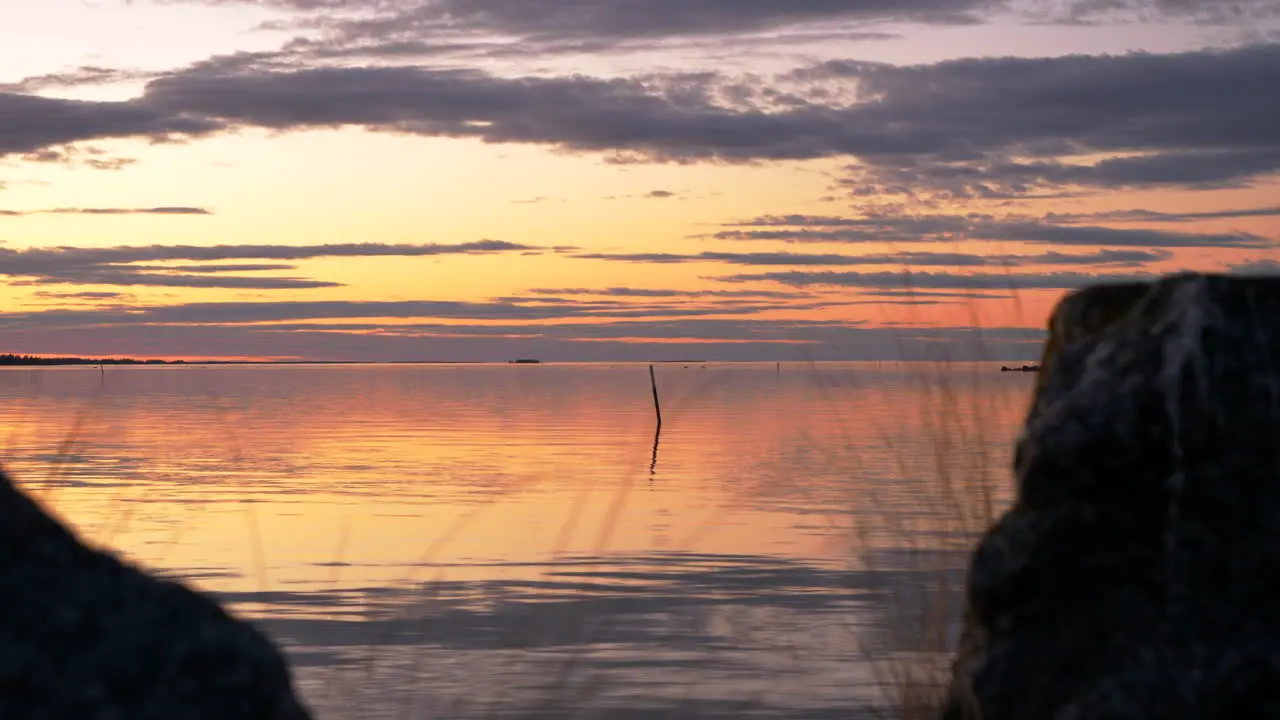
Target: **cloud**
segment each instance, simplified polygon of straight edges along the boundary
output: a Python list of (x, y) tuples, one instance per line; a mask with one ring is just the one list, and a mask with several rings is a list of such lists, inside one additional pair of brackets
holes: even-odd
[(1280, 275), (1280, 263), (1274, 259), (1266, 258), (1268, 259), (1260, 259), (1247, 262), (1234, 264), (1229, 266), (1229, 270), (1234, 273), (1243, 274), (1257, 274)]
[[(871, 157), (928, 156), (933, 166), (962, 154), (1021, 151), (1033, 154), (1102, 151), (1193, 152), (1200, 165), (1227, 152), (1235, 163), (1256, 156), (1259, 149), (1275, 151), (1280, 132), (1263, 120), (1258, 91), (1280, 79), (1277, 49), (1267, 46), (1225, 52), (1037, 59), (977, 59), (908, 67), (833, 61), (809, 72), (854, 85), (868, 101), (845, 106), (808, 103), (776, 112), (731, 107), (715, 98), (716, 77), (686, 78), (665, 83), (585, 78), (499, 78), (475, 72), (400, 67), (318, 68), (284, 72), (209, 64), (151, 81), (143, 105), (266, 127), (299, 127), (348, 124), (403, 132), (480, 137), (489, 141), (553, 143), (580, 150), (627, 149), (657, 157), (794, 158), (848, 155)], [(1165, 82), (1180, 81), (1181, 93), (1156, 92)], [(947, 87), (966, 87), (964, 94), (946, 91)]]
[(877, 40), (895, 36), (880, 29), (887, 25), (903, 23), (944, 26), (979, 24), (997, 17), (1070, 24), (1170, 20), (1241, 25), (1276, 16), (1269, 0), (1066, 0), (1051, 4), (1038, 0), (643, 0), (385, 0), (365, 0), (187, 0), (215, 4), (252, 4), (301, 13), (299, 18), (268, 23), (267, 29), (306, 31), (287, 48), (309, 58), (366, 57), (397, 58), (414, 57), (543, 56), (569, 53), (598, 55), (606, 52), (660, 48), (677, 50), (698, 42), (720, 46), (750, 45), (757, 53), (770, 44), (810, 45), (832, 41)]
[(60, 99), (0, 91), (0, 117), (4, 118), (5, 132), (0, 133), (0, 156), (31, 153), (66, 144), (101, 139), (139, 137), (155, 140), (184, 136), (204, 135), (226, 127), (215, 119), (148, 107), (145, 103), (134, 101), (107, 102)]
[[(38, 313), (11, 313), (0, 316), (0, 327), (27, 327), (34, 323), (55, 324), (64, 327), (79, 327), (87, 324), (120, 326), (143, 324), (229, 324), (373, 318), (378, 319), (423, 319), (480, 322), (563, 320), (569, 318), (618, 320), (632, 318), (669, 317), (673, 318), (730, 315), (744, 316), (779, 308), (774, 304), (747, 304), (735, 303), (694, 305), (617, 302), (603, 303), (532, 303), (508, 300), (484, 302), (447, 301), (332, 301), (222, 302), (195, 303), (98, 311), (49, 311)], [(814, 308), (801, 305), (788, 308), (801, 311)]]
[(185, 215), (209, 215), (213, 213), (205, 208), (173, 206), (171, 207), (159, 207), (136, 209), (106, 208), (88, 208), (56, 209), (48, 212), (61, 213), (70, 213), (104, 215), (123, 214)]
[(172, 261), (277, 260), (301, 260), (325, 257), (428, 257), (450, 255), (484, 255), (508, 252), (542, 252), (542, 248), (504, 241), (483, 240), (456, 244), (400, 244), (364, 243), (309, 245), (232, 245), (200, 246), (180, 245), (122, 246), (102, 248), (68, 247), (14, 249), (0, 247), (0, 276), (23, 278), (13, 284), (51, 284), (72, 283), (105, 285), (216, 288), (291, 289), (336, 287), (339, 283), (299, 278), (227, 276), (219, 273), (293, 269), (287, 264), (248, 264), (170, 267), (140, 264)]
[(82, 163), (96, 170), (111, 171), (117, 171), (134, 164), (139, 161), (135, 158), (116, 157), (118, 158), (85, 158)]
[(63, 301), (68, 300), (87, 300), (91, 301), (110, 300), (121, 300), (131, 298), (131, 294), (108, 291), (88, 291), (68, 292), (46, 291), (36, 291), (33, 295), (40, 298)]
[(371, 3), (366, 0), (337, 0), (329, 3), (299, 0), (203, 0), (217, 4), (252, 3), (313, 14), (297, 27), (325, 29), (331, 42), (431, 43), (450, 44), (460, 39), (502, 36), (527, 44), (562, 45), (588, 44), (592, 49), (627, 40), (770, 33), (790, 28), (818, 25), (848, 30), (853, 25), (911, 22), (942, 25), (974, 24), (1005, 3), (993, 0), (526, 0), (517, 3), (504, 0), (393, 0)]
[(484, 254), (541, 249), (534, 246), (495, 240), (483, 240), (456, 244), (410, 244), (356, 243), (309, 245), (224, 245), (204, 246), (182, 245), (120, 246), (104, 248), (70, 247), (11, 249), (0, 249), (0, 271), (12, 272), (16, 268), (71, 266), (90, 264), (129, 263), (148, 261), (183, 260), (210, 261), (236, 259), (265, 259), (294, 260), (328, 257), (431, 256), (457, 254)]
[[(835, 94), (777, 96), (778, 89), (712, 75), (613, 81), (585, 78), (500, 78), (477, 74), (409, 68), (346, 68), (222, 75), (193, 72), (153, 81), (147, 97), (152, 102), (232, 121), (271, 126), (348, 123), (407, 132), (477, 137), (493, 142), (549, 143), (576, 150), (623, 150), (650, 160), (749, 160), (855, 156), (860, 160), (861, 188), (886, 193), (905, 183), (956, 194), (977, 195), (983, 190), (1015, 195), (1065, 184), (1116, 186), (1236, 184), (1280, 170), (1280, 128), (1266, 120), (1271, 87), (1280, 84), (1280, 46), (1255, 46), (1224, 51), (1150, 55), (969, 59), (906, 67), (857, 62), (829, 62), (796, 76), (803, 81), (835, 83)], [(1126, 153), (1130, 155), (1077, 164), (1073, 159), (1093, 153)]]
[(983, 199), (990, 200), (1070, 196), (1063, 188), (1076, 186), (1097, 189), (1171, 188), (1221, 189), (1245, 186), (1259, 178), (1275, 173), (1280, 166), (1280, 152), (1268, 148), (1260, 150), (1210, 149), (1155, 151), (1148, 154), (1095, 161), (1056, 160), (1012, 161), (995, 156), (989, 159), (953, 161), (927, 158), (895, 166), (884, 162), (870, 167), (850, 167), (851, 175), (837, 183), (855, 196), (926, 193), (943, 200)]
[(312, 289), (342, 287), (341, 283), (303, 278), (286, 277), (209, 276), (143, 271), (134, 269), (92, 268), (79, 271), (73, 277), (59, 276), (43, 276), (28, 280), (10, 281), (10, 285), (79, 284), (123, 286), (204, 288), (277, 290), (288, 289)]
[(1035, 255), (998, 255), (986, 256), (992, 264), (1003, 265), (1126, 265), (1130, 266), (1169, 260), (1173, 258), (1173, 253), (1163, 250), (1130, 250), (1102, 249), (1092, 253), (1076, 254), (1060, 253), (1052, 251)]
[(289, 264), (275, 264), (260, 263), (256, 264), (223, 264), (201, 265), (174, 265), (162, 266), (165, 270), (173, 272), (196, 273), (254, 272), (285, 270), (292, 270), (296, 266)]
[[(871, 99), (855, 112), (864, 120), (876, 119), (894, 129), (879, 151), (856, 151), (866, 162), (854, 184), (862, 192), (902, 191), (913, 182), (927, 181), (927, 187), (959, 197), (1015, 196), (1071, 184), (1104, 187), (1187, 186), (1221, 187), (1240, 184), (1280, 170), (1280, 133), (1262, 121), (1274, 100), (1257, 105), (1257, 94), (1280, 77), (1280, 45), (1257, 45), (1230, 49), (1171, 54), (966, 59), (905, 68), (849, 61), (832, 61), (812, 69), (805, 77), (855, 79), (863, 96)], [(1089, 160), (1090, 155), (1121, 152), (1124, 156)]]
[(683, 196), (678, 192), (662, 189), (656, 189), (647, 192), (604, 196), (604, 200), (619, 200), (630, 199), (653, 200), (680, 199)]
[(759, 290), (686, 290), (647, 288), (612, 287), (599, 289), (577, 288), (535, 288), (527, 291), (533, 295), (562, 296), (627, 297), (634, 298), (692, 298), (791, 299), (799, 297), (806, 297), (805, 293)]
[[(275, 357), (329, 360), (388, 361), (504, 361), (512, 358), (533, 356), (550, 361), (563, 360), (614, 361), (704, 359), (719, 360), (766, 359), (797, 360), (822, 359), (902, 359), (905, 348), (893, 338), (876, 333), (865, 336), (836, 328), (825, 333), (831, 342), (778, 339), (718, 340), (710, 334), (685, 341), (678, 339), (647, 339), (640, 335), (624, 339), (555, 339), (538, 336), (495, 336), (465, 337), (424, 334), (391, 335), (358, 331), (331, 332), (312, 330), (275, 331), (237, 327), (142, 326), (126, 328), (89, 328), (78, 330), (75, 338), (37, 327), (11, 332), (5, 340), (18, 351), (76, 355), (138, 355), (173, 356), (178, 348), (183, 355), (207, 358), (230, 357)], [(1019, 342), (1014, 350), (1000, 356), (1033, 358), (1032, 342)]]
[[(714, 98), (713, 78), (600, 79), (582, 76), (503, 78), (476, 71), (429, 69), (414, 67), (333, 67), (285, 71), (240, 69), (228, 72), (215, 63), (152, 80), (139, 103), (171, 113), (196, 115), (227, 126), (252, 126), (276, 129), (359, 126), (373, 130), (441, 137), (478, 138), (487, 142), (543, 144), (579, 151), (635, 152), (650, 160), (738, 159), (818, 157), (823, 151), (798, 147), (794, 124), (828, 126), (837, 120), (818, 109), (793, 117), (725, 106)], [(817, 126), (803, 133), (822, 133)]]
[(1272, 0), (1070, 0), (1062, 10), (1049, 16), (1061, 21), (1078, 23), (1135, 22), (1158, 20), (1179, 20), (1211, 25), (1223, 25), (1238, 26), (1280, 18), (1280, 7)]
[(945, 272), (816, 272), (789, 271), (729, 276), (721, 279), (728, 282), (769, 281), (797, 287), (821, 286), (913, 289), (945, 289), (1068, 290), (1099, 282), (1132, 282), (1153, 280), (1157, 275), (1146, 273), (1096, 275), (1077, 272), (1022, 273), (988, 273), (960, 274)]
[(455, 64), (504, 63), (511, 67), (546, 58), (578, 56), (583, 59), (651, 52), (678, 53), (688, 58), (719, 57), (739, 51), (741, 58), (787, 57), (791, 48), (828, 43), (882, 42), (901, 38), (900, 34), (875, 30), (859, 30), (854, 26), (838, 23), (801, 26), (762, 33), (724, 34), (685, 34), (670, 36), (638, 36), (565, 39), (511, 35), (434, 25), (414, 29), (406, 26), (393, 29), (391, 38), (379, 38), (368, 26), (337, 20), (313, 17), (300, 20), (266, 23), (262, 29), (311, 31), (326, 30), (320, 37), (298, 37), (286, 44), (276, 56), (299, 65), (362, 61), (406, 63), (411, 61)]
[[(383, 132), (542, 145), (569, 151), (603, 153), (618, 161), (668, 162), (785, 160), (852, 157), (846, 189), (856, 194), (997, 198), (1060, 192), (1066, 187), (1224, 187), (1245, 184), (1280, 171), (1280, 126), (1269, 119), (1280, 113), (1273, 87), (1280, 86), (1280, 45), (1254, 45), (1221, 50), (1166, 54), (966, 59), (911, 66), (841, 60), (817, 64), (777, 78), (690, 73), (612, 79), (583, 76), (502, 77), (474, 70), (395, 66), (300, 67), (249, 55), (216, 58), (151, 80), (140, 98), (122, 102), (72, 101), (8, 93), (0, 94), (0, 116), (7, 119), (0, 154), (28, 153), (71, 143), (110, 137), (191, 137), (244, 127), (286, 130), (349, 126)], [(495, 17), (523, 17), (524, 4), (494, 3), (481, 9)], [(821, 10), (801, 2), (791, 11), (774, 4), (770, 16), (796, 17)], [(578, 13), (580, 22), (611, 23), (603, 10)], [(831, 1), (830, 13), (877, 5)], [(905, 4), (923, 12), (929, 3)]]
[[(992, 327), (978, 333), (968, 328), (875, 328), (848, 321), (694, 317), (690, 318), (554, 321), (536, 324), (508, 316), (510, 306), (502, 303), (368, 308), (359, 303), (353, 307), (263, 303), (185, 305), (156, 312), (153, 308), (111, 308), (100, 310), (54, 310), (22, 313), (0, 312), (0, 325), (10, 346), (22, 351), (73, 354), (173, 355), (178, 347), (184, 355), (214, 358), (252, 356), (344, 360), (501, 360), (532, 356), (548, 360), (773, 359), (905, 359), (934, 357), (939, 348), (947, 348), (953, 357), (983, 357), (984, 352), (1011, 358), (1034, 358), (1044, 337), (1040, 328)], [(283, 320), (283, 316), (377, 315), (420, 311), (497, 317), (487, 324), (420, 321), (391, 325), (375, 322), (336, 322), (321, 324)]]
[(979, 223), (973, 236), (985, 239), (1068, 245), (1116, 245), (1130, 247), (1184, 247), (1261, 248), (1276, 246), (1277, 241), (1248, 233), (1187, 233), (1140, 229), (1116, 228), (1097, 226), (1061, 226), (1036, 221)]
[[(302, 17), (267, 23), (268, 30), (293, 29), (321, 33), (320, 39), (306, 38), (297, 44), (337, 54), (347, 50), (369, 50), (382, 55), (438, 55), (498, 45), (511, 52), (603, 52), (618, 46), (643, 47), (642, 42), (669, 45), (681, 39), (750, 40), (760, 46), (779, 36), (803, 30), (849, 40), (887, 35), (870, 29), (896, 23), (950, 26), (978, 24), (1000, 16), (1024, 21), (1075, 24), (1188, 21), (1216, 25), (1247, 25), (1275, 18), (1278, 14), (1272, 0), (1000, 0), (640, 0), (377, 0), (184, 0), (217, 5), (250, 4), (299, 13)], [(81, 70), (92, 80), (95, 68)]]
[(942, 291), (912, 288), (899, 290), (885, 289), (870, 290), (859, 293), (859, 297), (914, 298), (952, 298), (969, 300), (978, 299), (995, 299), (1004, 300), (1010, 298), (1013, 293), (1013, 289), (1003, 288), (1004, 293), (994, 289), (985, 292), (969, 291)]
[(578, 258), (625, 262), (662, 264), (685, 263), (723, 263), (737, 265), (812, 266), (897, 265), (916, 266), (981, 266), (996, 265), (1013, 266), (1043, 264), (1056, 265), (1137, 265), (1171, 259), (1172, 253), (1159, 250), (1125, 250), (1103, 249), (1090, 253), (1067, 254), (1051, 252), (1032, 255), (1002, 254), (985, 255), (955, 252), (904, 252), (862, 255), (848, 255), (825, 253), (766, 252), (746, 253), (708, 251), (694, 254), (652, 253), (586, 253), (573, 256)]
[(1142, 222), (1181, 223), (1205, 220), (1262, 217), (1280, 217), (1280, 206), (1262, 206), (1264, 207), (1228, 209), (1215, 211), (1168, 212), (1145, 209), (1132, 209), (1086, 213), (1047, 213), (1044, 220), (1054, 223), (1095, 222)]
[(102, 171), (118, 171), (138, 162), (135, 158), (107, 156), (105, 151), (93, 146), (69, 144), (59, 147), (49, 147), (17, 155), (23, 162), (46, 164), (58, 164), (71, 167), (80, 166)]
[(385, 19), (386, 24), (403, 23), (406, 17), (431, 23), (443, 20), (477, 29), (538, 38), (667, 37), (675, 35), (766, 31), (805, 23), (841, 21), (867, 22), (910, 21), (943, 24), (971, 24), (998, 4), (984, 0), (712, 0), (527, 0), (518, 4), (496, 0), (438, 0), (428, 3), (417, 3), (415, 10)]
[(123, 70), (99, 66), (81, 66), (71, 70), (28, 77), (16, 83), (0, 83), (0, 91), (30, 93), (54, 89), (71, 88), (85, 86), (114, 84), (127, 81), (144, 79), (155, 74)]
[(722, 240), (758, 240), (792, 242), (849, 243), (871, 243), (954, 242), (962, 240), (988, 240), (1073, 246), (1109, 246), (1160, 248), (1269, 248), (1277, 246), (1277, 241), (1249, 233), (1194, 233), (1075, 224), (1067, 225), (1016, 217), (999, 219), (980, 215), (907, 215), (883, 213), (854, 217), (803, 215), (766, 215), (735, 223), (738, 228), (714, 233), (709, 237)]

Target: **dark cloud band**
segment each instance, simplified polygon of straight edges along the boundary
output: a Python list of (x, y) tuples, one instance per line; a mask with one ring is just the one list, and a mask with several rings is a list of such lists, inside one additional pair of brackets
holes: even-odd
[(400, 244), (364, 243), (309, 245), (234, 245), (200, 246), (180, 245), (124, 246), (103, 248), (69, 247), (15, 249), (0, 247), (0, 275), (22, 279), (13, 282), (31, 284), (77, 284), (211, 288), (297, 289), (333, 287), (340, 283), (302, 278), (233, 276), (224, 273), (293, 269), (293, 265), (274, 263), (228, 264), (197, 266), (168, 266), (149, 264), (173, 261), (282, 260), (292, 261), (326, 257), (425, 257), (451, 255), (485, 255), (508, 252), (539, 253), (541, 248), (496, 239), (454, 244)]
[(765, 215), (734, 224), (734, 229), (720, 231), (709, 236), (715, 239), (829, 243), (875, 243), (954, 242), (960, 240), (982, 240), (1070, 246), (1115, 246), (1129, 248), (1222, 248), (1263, 249), (1276, 247), (1276, 240), (1245, 232), (1225, 233), (1197, 233), (1139, 228), (1121, 228), (1014, 217), (1002, 218), (956, 215), (907, 215), (886, 213), (851, 217), (807, 215)]
[(852, 255), (821, 253), (770, 252), (744, 253), (710, 251), (692, 254), (656, 253), (585, 253), (574, 256), (578, 258), (639, 263), (674, 264), (679, 263), (717, 263), (752, 266), (844, 266), (877, 265), (926, 266), (999, 266), (1054, 265), (1092, 266), (1103, 265), (1139, 265), (1171, 259), (1171, 252), (1156, 250), (1122, 250), (1105, 249), (1090, 253), (1067, 254), (1055, 252), (1022, 255), (1010, 254), (982, 254), (951, 252), (902, 252), (882, 254)]
[(768, 281), (796, 287), (828, 286), (832, 287), (961, 290), (967, 289), (1026, 290), (1070, 290), (1101, 281), (1124, 282), (1152, 281), (1156, 275), (1144, 273), (1094, 275), (1080, 272), (1023, 273), (980, 273), (964, 274), (945, 272), (824, 272), (786, 271), (767, 273), (734, 275), (723, 280), (731, 282), (753, 282)]
[(703, 75), (623, 79), (580, 77), (501, 77), (480, 72), (403, 67), (331, 67), (288, 69), (236, 56), (217, 59), (152, 80), (141, 98), (125, 102), (76, 101), (0, 93), (0, 117), (6, 118), (0, 154), (26, 153), (50, 146), (100, 138), (192, 136), (238, 127), (287, 129), (357, 126), (377, 131), (546, 145), (572, 150), (629, 153), (639, 160), (769, 160), (852, 157), (859, 161), (848, 180), (850, 192), (884, 194), (929, 190), (958, 197), (1012, 197), (1064, 185), (1219, 187), (1241, 184), (1280, 171), (1280, 100), (1271, 89), (1280, 85), (1280, 45), (1256, 45), (1225, 50), (1156, 55), (968, 59), (905, 67), (849, 61), (826, 62), (778, 82)]

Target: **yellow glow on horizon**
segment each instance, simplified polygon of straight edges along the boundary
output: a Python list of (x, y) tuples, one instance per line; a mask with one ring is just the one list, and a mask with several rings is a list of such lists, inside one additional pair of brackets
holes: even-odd
[[(0, 232), (22, 232), (25, 244), (123, 245), (156, 242), (305, 244), (351, 242), (463, 242), (488, 238), (535, 244), (603, 246), (617, 244), (678, 243), (693, 224), (714, 224), (767, 211), (784, 212), (816, 204), (830, 179), (805, 167), (766, 165), (610, 165), (598, 155), (568, 155), (546, 148), (375, 134), (353, 129), (272, 135), (252, 132), (177, 145), (147, 147), (140, 162), (111, 173), (56, 167), (25, 167), (26, 179), (45, 184), (16, 184), (4, 196), (5, 210), (33, 210), (60, 207), (148, 207), (167, 205), (205, 207), (216, 215), (201, 217), (119, 217), (40, 215), (7, 219)], [(124, 142), (97, 144), (110, 154), (131, 157), (146, 146)], [(668, 199), (648, 199), (643, 196), (655, 190), (676, 193)], [(814, 170), (834, 163), (812, 163)]]

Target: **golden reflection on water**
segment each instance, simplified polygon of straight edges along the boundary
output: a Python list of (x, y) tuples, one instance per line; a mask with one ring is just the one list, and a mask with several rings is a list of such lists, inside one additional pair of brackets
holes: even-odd
[[(944, 504), (994, 488), (997, 503), (1009, 500), (1009, 450), (1034, 379), (987, 365), (774, 364), (658, 365), (664, 424), (652, 474), (655, 424), (647, 368), (641, 365), (433, 366), (221, 366), (16, 369), (0, 370), (0, 439), (8, 439), (5, 463), (16, 478), (92, 541), (110, 545), (143, 564), (221, 592), (286, 591), (299, 594), (411, 587), (426, 581), (520, 583), (544, 576), (548, 559), (599, 557), (607, 570), (592, 581), (614, 586), (655, 584), (643, 557), (690, 557), (760, 565), (765, 557), (817, 566), (865, 567), (867, 554), (913, 547), (911, 534), (947, 530)], [(237, 609), (261, 617), (340, 615), (347, 606), (279, 606), (244, 595)], [(525, 583), (525, 599), (544, 591)]]

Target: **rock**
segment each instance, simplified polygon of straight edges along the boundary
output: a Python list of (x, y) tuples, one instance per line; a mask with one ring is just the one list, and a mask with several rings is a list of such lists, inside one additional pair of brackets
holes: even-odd
[(177, 583), (153, 578), (106, 552), (90, 549), (0, 473), (0, 717), (30, 720), (306, 720), (310, 716), (295, 696), (288, 668), (276, 648), (249, 624), (233, 619), (213, 601)]
[(1280, 717), (1280, 280), (1183, 273), (1148, 284), (1100, 285), (1068, 296), (1055, 311), (1033, 401), (1015, 457), (1016, 503), (981, 539), (971, 560), (966, 592), (966, 618), (944, 719), (1020, 720), (1118, 718), (1231, 718)]

